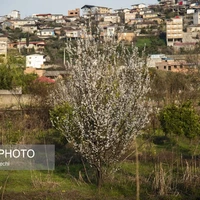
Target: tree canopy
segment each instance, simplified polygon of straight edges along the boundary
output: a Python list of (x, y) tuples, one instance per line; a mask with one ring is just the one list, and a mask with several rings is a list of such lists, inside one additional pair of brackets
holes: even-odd
[(51, 120), (55, 128), (65, 135), (68, 142), (72, 143), (75, 150), (81, 154), (91, 165), (97, 169), (97, 180), (99, 186), (101, 185), (103, 166), (112, 164), (118, 161), (129, 145), (145, 126), (148, 121), (148, 117), (149, 109), (146, 95), (149, 91), (150, 87), (150, 82), (148, 69), (145, 65), (145, 58), (139, 56), (137, 49), (133, 46), (129, 48), (117, 43), (111, 42), (103, 44), (93, 41), (80, 41), (74, 46), (69, 44), (66, 48), (68, 55), (68, 59), (67, 66), (70, 73), (68, 78), (65, 82), (61, 82), (54, 94), (52, 94), (53, 101), (56, 107), (51, 113)]

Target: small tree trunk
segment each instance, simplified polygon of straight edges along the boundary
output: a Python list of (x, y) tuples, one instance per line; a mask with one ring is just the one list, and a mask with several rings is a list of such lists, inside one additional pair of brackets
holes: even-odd
[(102, 184), (102, 173), (101, 168), (97, 168), (97, 185), (99, 189), (101, 188)]

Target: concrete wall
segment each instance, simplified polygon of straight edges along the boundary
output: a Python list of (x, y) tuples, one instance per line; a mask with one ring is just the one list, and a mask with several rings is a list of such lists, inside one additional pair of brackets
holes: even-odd
[(31, 105), (33, 100), (30, 95), (19, 95), (3, 94), (5, 95), (1, 94), (0, 95), (0, 108), (12, 108), (14, 107), (16, 109), (20, 108), (20, 105)]

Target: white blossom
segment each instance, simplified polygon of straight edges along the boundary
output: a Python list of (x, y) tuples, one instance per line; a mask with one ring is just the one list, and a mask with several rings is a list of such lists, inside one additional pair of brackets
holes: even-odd
[[(59, 86), (53, 97), (54, 104), (60, 104), (67, 102), (72, 106), (73, 112), (73, 125), (69, 119), (68, 113), (66, 113), (66, 120), (59, 124), (58, 129), (66, 136), (67, 140), (73, 144), (75, 150), (88, 160), (89, 163), (99, 169), (104, 164), (111, 164), (117, 162), (129, 145), (145, 126), (148, 122), (149, 108), (148, 100), (146, 96), (150, 89), (150, 79), (144, 56), (139, 56), (137, 48), (133, 47), (131, 52), (127, 47), (114, 42), (102, 44), (94, 41), (78, 41), (77, 46), (67, 45), (67, 51), (70, 57), (67, 63), (68, 69), (70, 73), (69, 78), (65, 81), (59, 83)], [(57, 122), (58, 120), (51, 120), (54, 126)]]

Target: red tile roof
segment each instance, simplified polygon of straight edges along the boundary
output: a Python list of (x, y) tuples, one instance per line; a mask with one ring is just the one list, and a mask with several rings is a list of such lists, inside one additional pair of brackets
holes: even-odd
[(55, 80), (49, 78), (44, 76), (42, 76), (38, 78), (34, 81), (36, 82), (37, 80), (37, 82), (48, 83), (55, 83)]

